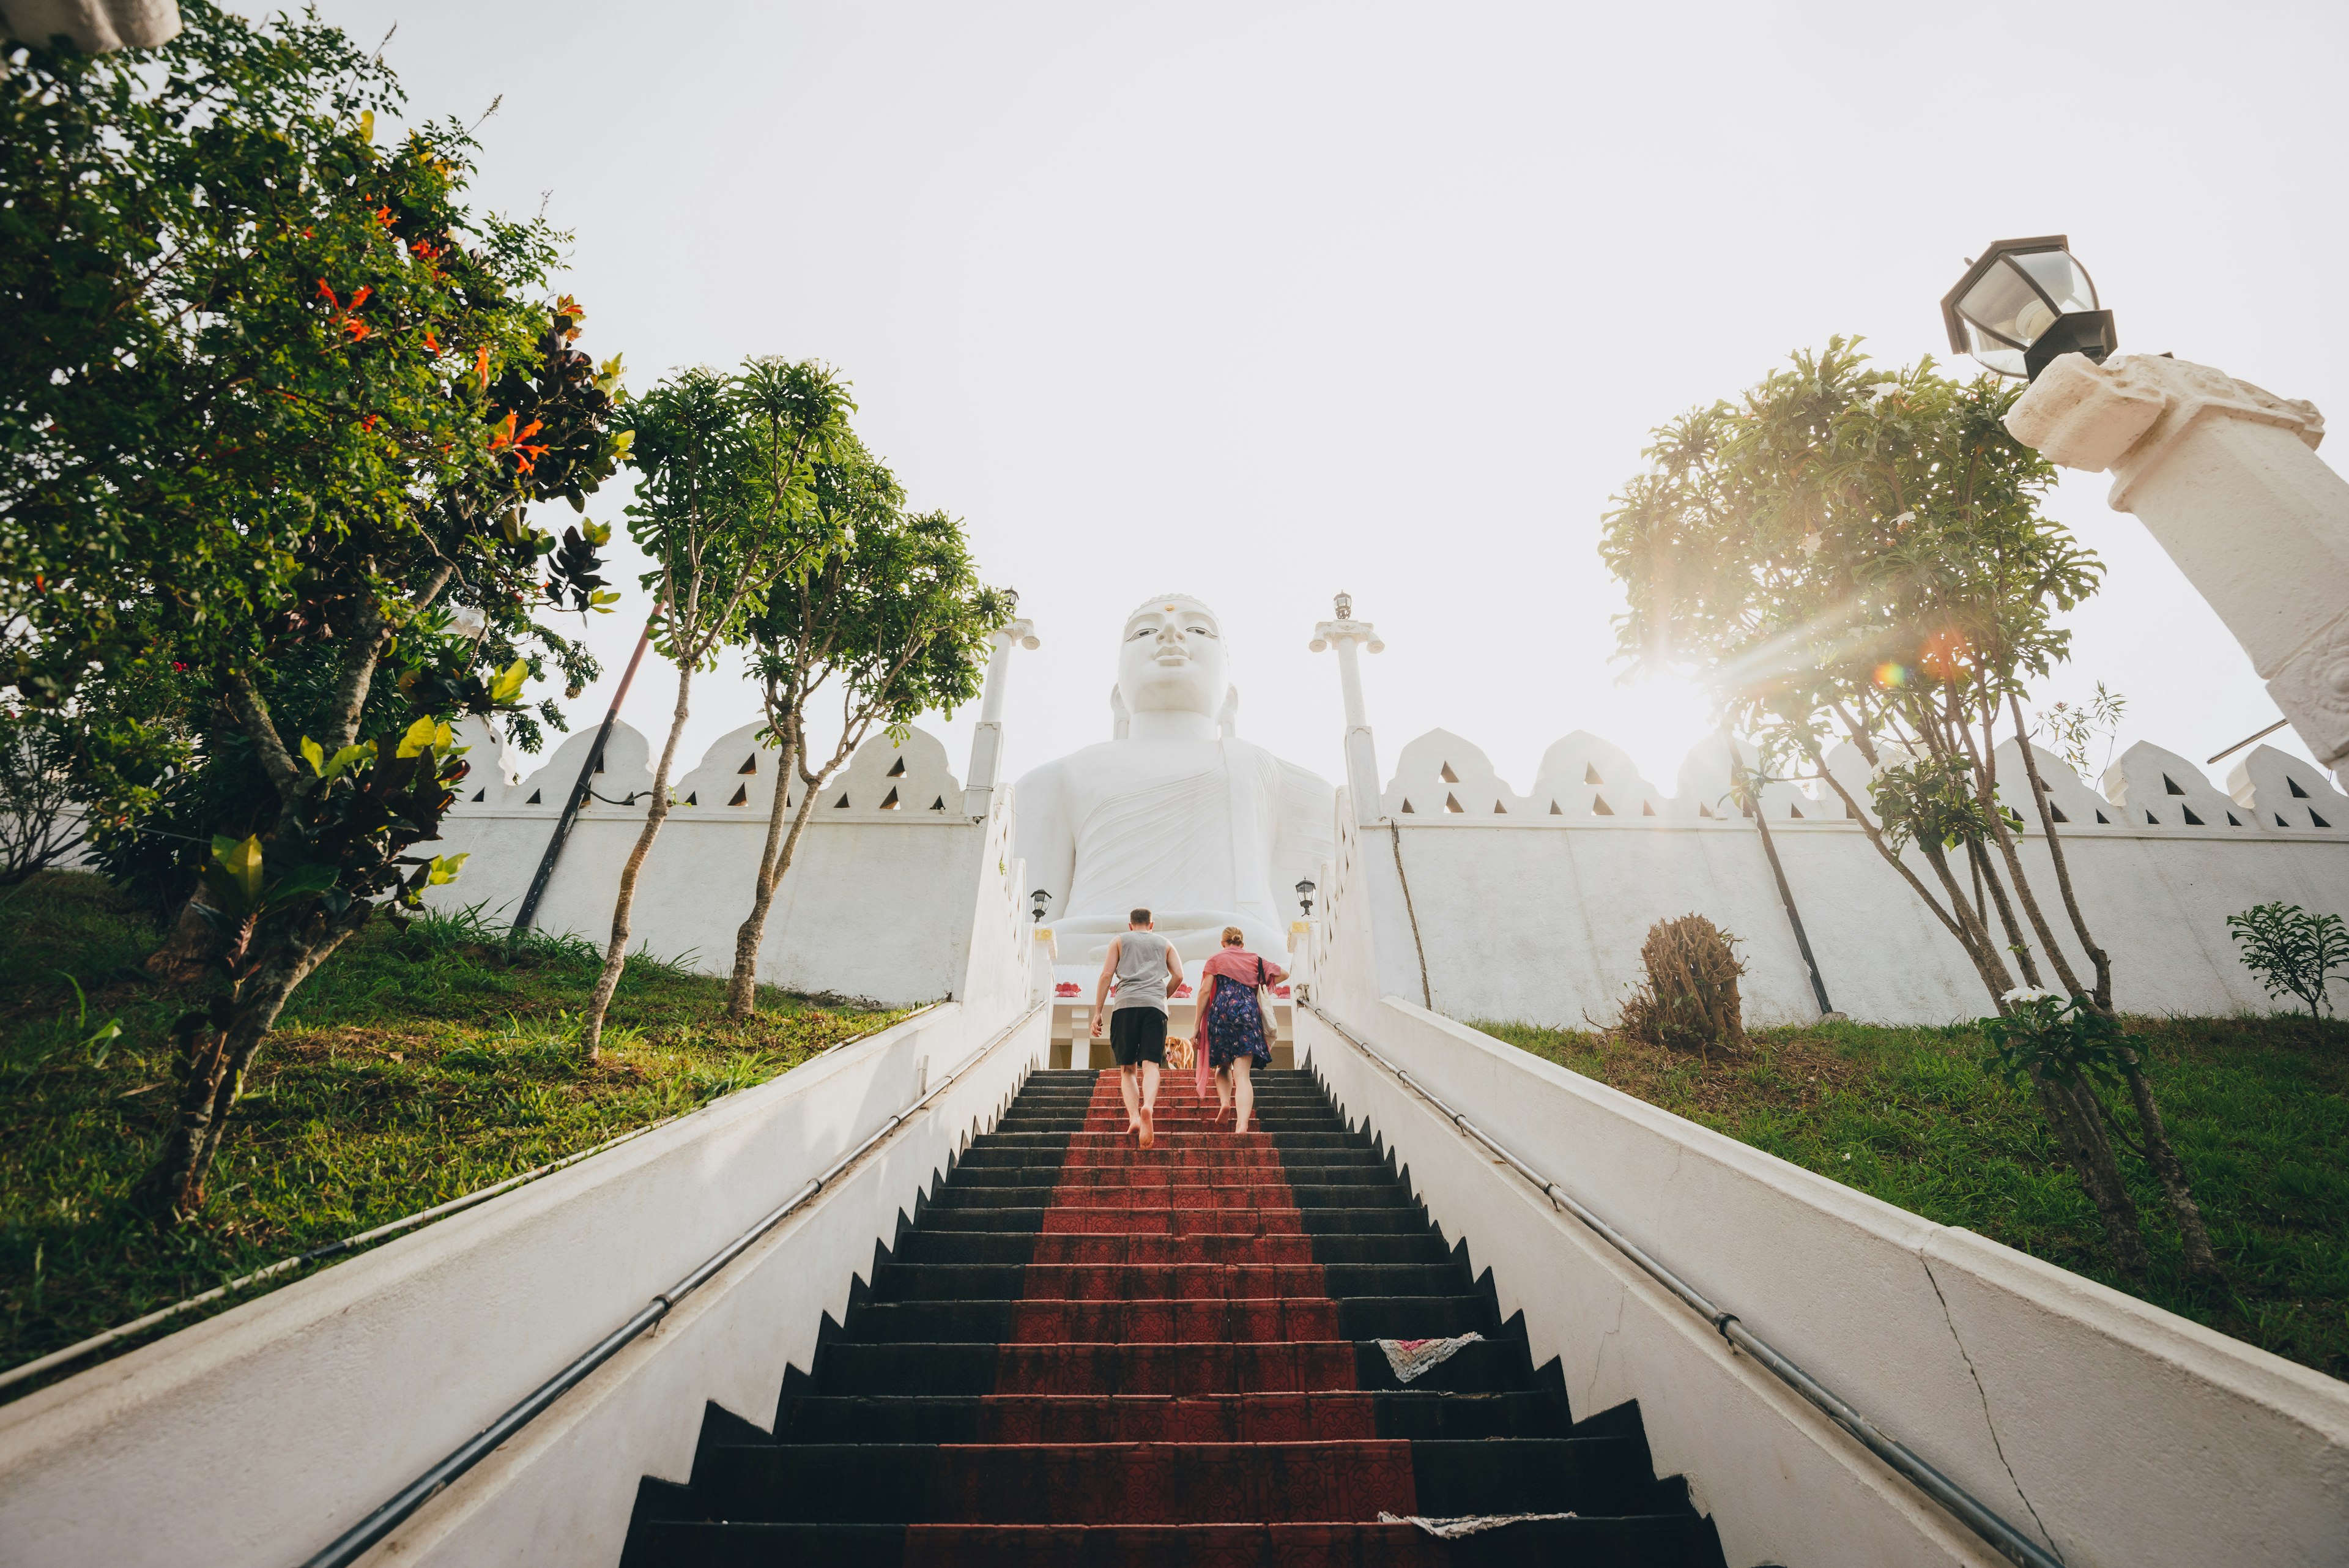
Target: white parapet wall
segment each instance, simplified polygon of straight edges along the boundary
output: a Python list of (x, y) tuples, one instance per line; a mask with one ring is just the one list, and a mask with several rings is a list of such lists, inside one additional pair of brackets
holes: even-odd
[[(942, 743), (916, 729), (900, 744), (883, 733), (867, 742), (822, 794), (769, 915), (758, 961), (761, 983), (905, 1006), (956, 994), (972, 925), (968, 891), (982, 876), (1009, 877), (1010, 786), (965, 791), (952, 775)], [(750, 911), (777, 778), (778, 753), (749, 726), (722, 737), (673, 785), (674, 806), (641, 873), (631, 921), (636, 941), (656, 955), (714, 975), (731, 972), (738, 929)], [(595, 734), (575, 732), (525, 776), (516, 777), (486, 726), (469, 720), (464, 735), (473, 766), (435, 852), (469, 854), (458, 879), (429, 896), (439, 909), (477, 908), (491, 922), (511, 921), (523, 901)], [(642, 828), (651, 785), (647, 738), (620, 723), (533, 921), (543, 931), (607, 941), (621, 868)]]
[(641, 1476), (687, 1480), (706, 1400), (770, 1428), (787, 1363), (808, 1366), (823, 1315), (843, 1316), (851, 1286), (917, 1197), (999, 1114), (1047, 1050), (1046, 1012), (1024, 1006), (1009, 1020), (947, 1002), (598, 1157), (0, 1408), (0, 1560), (54, 1568), (288, 1564), (323, 1547), (822, 1171), (992, 1038), (994, 1050), (905, 1127), (420, 1513), (371, 1554), (369, 1562), (569, 1565), (616, 1562)]
[(687, 1480), (707, 1401), (769, 1428), (788, 1363), (808, 1366), (824, 1314), (843, 1316), (852, 1285), (920, 1195), (996, 1117), (1049, 1051), (1050, 1009), (1037, 1001), (1009, 846), (1009, 802), (998, 795), (970, 833), (969, 876), (919, 889), (965, 933), (937, 966), (947, 1002), (595, 1157), (0, 1407), (0, 1562), (66, 1568), (291, 1564), (328, 1543), (968, 1063), (964, 1075), (882, 1144), (374, 1550), (369, 1563), (569, 1566), (617, 1561), (641, 1477)]
[[(1742, 994), (1751, 1023), (1809, 1023), (1820, 1011), (1755, 825), (1730, 802), (1726, 746), (1715, 741), (1692, 753), (1670, 796), (1641, 778), (1619, 749), (1579, 732), (1551, 746), (1530, 794), (1514, 792), (1474, 743), (1439, 730), (1407, 744), (1384, 794), (1376, 856), (1402, 872), (1393, 920), (1381, 929), (1398, 992), (1453, 1017), (1572, 1026), (1611, 1020), (1640, 971), (1639, 949), (1654, 921), (1695, 912), (1737, 936), (1748, 970)], [(2255, 904), (2278, 900), (2349, 918), (2349, 802), (2314, 765), (2263, 745), (2237, 765), (2225, 793), (2177, 754), (2142, 743), (2121, 754), (2094, 791), (2051, 753), (2034, 753), (2055, 805), (2078, 898), (2092, 931), (2115, 960), (2116, 1002), (2133, 1013), (2226, 1014), (2275, 1005), (2240, 961), (2224, 919)], [(1992, 1000), (1959, 945), (1833, 801), (1775, 784), (1764, 792), (1771, 833), (1834, 1008), (1864, 1022), (1940, 1024), (1991, 1012)], [(2046, 915), (2084, 978), (2090, 972), (2070, 929), (2013, 743), (1999, 753), (2001, 790), (2031, 825), (2021, 851)], [(1857, 799), (1867, 801), (1867, 766), (1848, 748), (1833, 761)], [(1933, 873), (1912, 847), (1907, 860), (1930, 887)]]
[[(1318, 1007), (1800, 1364), (1859, 1411), (2075, 1568), (2196, 1568), (2220, 1562), (2315, 1568), (2349, 1558), (2349, 1386), (1957, 1228), (1936, 1225), (1522, 1052), (1416, 1004), (1416, 967), (1388, 827), (1354, 826), (1341, 799), (1338, 857), (1324, 883), (1325, 913), (1301, 941), (1299, 976)], [(1537, 1364), (1557, 1357), (1578, 1417), (1638, 1399), (1659, 1474), (1683, 1473), (1720, 1528), (1731, 1568), (1765, 1563), (1847, 1568), (2001, 1562), (1978, 1540), (1589, 1231), (1561, 1211), (1308, 1009), (1299, 1009), (1298, 1048), (1354, 1121), (1370, 1123), (1394, 1151), (1435, 1220), (1493, 1279), (1504, 1315), (1523, 1312)]]

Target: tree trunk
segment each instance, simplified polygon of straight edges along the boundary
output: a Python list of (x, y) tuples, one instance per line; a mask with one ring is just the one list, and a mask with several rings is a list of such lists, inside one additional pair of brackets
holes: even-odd
[(238, 986), (233, 1011), (226, 1029), (209, 1032), (191, 1047), (184, 1060), (177, 1116), (153, 1164), (132, 1189), (132, 1205), (160, 1222), (171, 1225), (193, 1216), (203, 1205), (205, 1182), (253, 1061), (294, 990), (357, 928), (356, 920), (334, 924), (314, 943), (288, 937)]
[(678, 661), (679, 680), (671, 726), (657, 769), (646, 822), (623, 867), (616, 903), (611, 934), (601, 972), (588, 1003), (583, 1027), (583, 1055), (590, 1064), (597, 1060), (605, 1016), (626, 964), (634, 894), (640, 871), (668, 814), (669, 778), (674, 759), (688, 714), (689, 686), (694, 660), (689, 656)]
[(2124, 1072), (2146, 1140), (2145, 1152), (2158, 1177), (2180, 1231), (2184, 1262), (2189, 1274), (2216, 1279), (2221, 1275), (2199, 1205), (2194, 1201), (2184, 1168), (2169, 1141), (2149, 1084), (2134, 1052), (2123, 1053)]
[(754, 882), (754, 900), (750, 913), (739, 929), (727, 1002), (727, 1016), (739, 1021), (750, 1019), (756, 1010), (756, 960), (775, 891), (791, 863), (816, 793), (812, 786), (802, 786), (802, 798), (785, 837), (783, 826), (790, 791), (798, 766), (800, 725), (795, 715), (778, 757), (778, 781)]
[(150, 975), (168, 985), (188, 985), (202, 979), (222, 949), (220, 933), (213, 920), (208, 917), (200, 895), (191, 895), (183, 904), (163, 944), (144, 961), (141, 967)]
[(2028, 732), (2023, 728), (2018, 699), (2011, 695), (2009, 701), (2017, 732), (2018, 746), (2038, 811), (2064, 904), (2074, 929), (2097, 975), (2093, 998), (2099, 1010), (2108, 1013), (2113, 1011), (2111, 965), (2108, 953), (2092, 938), (2075, 893), (2061, 838), (2054, 822), (2047, 792), (2037, 768)]
[(2142, 1274), (2149, 1262), (2136, 1207), (2126, 1189), (2096, 1110), (2085, 1086), (2066, 1087), (2033, 1072), (2033, 1080), (2044, 1116), (2083, 1188), (2098, 1211), (2115, 1262), (2127, 1273)]

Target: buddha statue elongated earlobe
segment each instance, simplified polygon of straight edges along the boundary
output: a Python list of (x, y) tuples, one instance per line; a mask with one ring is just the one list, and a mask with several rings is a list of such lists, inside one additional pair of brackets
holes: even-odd
[(1113, 721), (1113, 740), (1123, 740), (1129, 738), (1131, 717), (1119, 687), (1113, 684), (1110, 697)]
[(1217, 718), (1220, 738), (1226, 740), (1234, 739), (1236, 733), (1237, 715), (1239, 701), (1236, 685), (1227, 686), (1226, 694)]

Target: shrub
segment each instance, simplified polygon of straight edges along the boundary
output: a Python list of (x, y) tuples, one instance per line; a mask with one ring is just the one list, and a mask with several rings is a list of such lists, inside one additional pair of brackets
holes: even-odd
[(2294, 996), (2307, 1006), (2313, 1019), (2331, 1008), (2326, 986), (2331, 973), (2349, 968), (2349, 931), (2336, 914), (2311, 915), (2299, 906), (2278, 901), (2256, 907), (2226, 919), (2245, 962), (2272, 997)]
[(1617, 1028), (1622, 1033), (1671, 1050), (1692, 1050), (1709, 1060), (1714, 1047), (1737, 1047), (1744, 1044), (1738, 981), (1745, 968), (1733, 951), (1737, 939), (1694, 913), (1652, 925), (1641, 950), (1646, 979), (1625, 1002)]

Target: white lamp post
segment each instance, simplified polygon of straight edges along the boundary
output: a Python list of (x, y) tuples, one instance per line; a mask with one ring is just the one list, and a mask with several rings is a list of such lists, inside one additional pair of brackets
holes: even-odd
[[(2079, 351), (2033, 354), (2047, 338), (2085, 335), (2064, 309), (2043, 322), (2026, 307), (2002, 317), (1986, 295), (1979, 306), (1988, 317), (1975, 357), (2004, 374), (2031, 374), (2032, 384), (2005, 417), (2010, 433), (2061, 465), (2114, 475), (2108, 504), (2139, 517), (2244, 648), (2277, 704), (2316, 758), (2341, 775), (2349, 758), (2349, 483), (2314, 454), (2324, 427), (2313, 403), (2281, 398), (2208, 367), (2158, 355), (2116, 358)], [(1952, 332), (1972, 325), (1977, 282), (1953, 292)], [(2017, 257), (2045, 277), (2055, 266), (2039, 251)], [(2020, 371), (2007, 364), (2019, 335), (2026, 363)], [(2083, 280), (2086, 275), (2066, 254), (2062, 260)], [(2101, 344), (2112, 346), (2107, 313)]]

